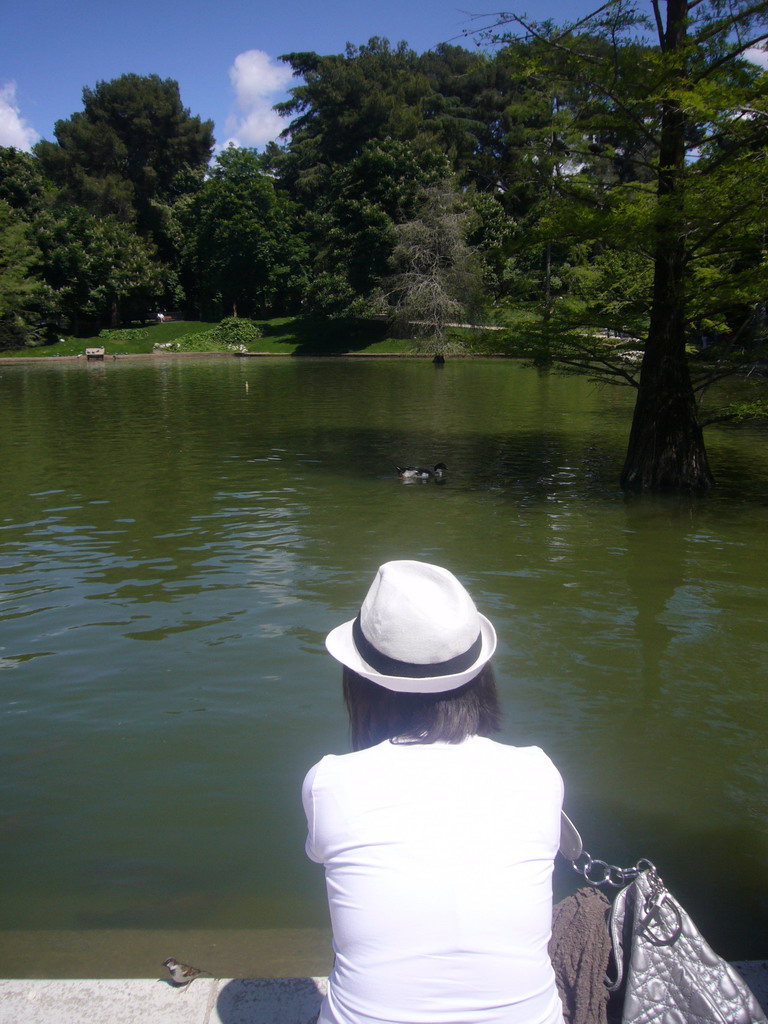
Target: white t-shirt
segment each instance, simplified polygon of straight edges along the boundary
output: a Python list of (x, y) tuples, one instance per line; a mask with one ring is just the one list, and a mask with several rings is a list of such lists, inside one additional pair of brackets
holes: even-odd
[(307, 856), (325, 867), (336, 959), (318, 1024), (562, 1024), (562, 1010), (547, 949), (552, 923), (552, 869), (559, 842), (563, 781), (549, 758), (538, 747), (516, 748), (474, 735), (459, 744), (421, 744), (389, 742), (351, 754), (324, 757), (306, 776), (302, 795), (308, 823)]

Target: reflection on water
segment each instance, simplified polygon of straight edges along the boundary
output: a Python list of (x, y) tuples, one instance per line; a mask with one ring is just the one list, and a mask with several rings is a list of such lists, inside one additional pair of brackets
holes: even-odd
[[(391, 557), (417, 557), (446, 564), (464, 579), (501, 635), (497, 669), (507, 714), (505, 739), (545, 746), (564, 771), (569, 808), (594, 855), (623, 865), (650, 856), (715, 945), (734, 958), (764, 956), (768, 916), (765, 771), (766, 584), (768, 465), (765, 434), (753, 427), (711, 434), (709, 455), (723, 486), (706, 498), (625, 498), (616, 488), (631, 411), (631, 395), (497, 361), (450, 361), (439, 371), (428, 362), (231, 359), (0, 367), (0, 418), (4, 471), (0, 516), (0, 716), (1, 725), (0, 864), (7, 892), (0, 914), (15, 972), (56, 973), (57, 961), (25, 938), (39, 929), (84, 935), (78, 973), (110, 974), (113, 961), (87, 935), (150, 935), (163, 930), (200, 936), (255, 929), (273, 950), (285, 934), (291, 942), (327, 925), (322, 877), (304, 857), (299, 789), (303, 773), (322, 753), (347, 748), (337, 673), (323, 647), (324, 632), (355, 609), (378, 563)], [(444, 483), (404, 484), (393, 467), (442, 461), (449, 467)], [(557, 885), (566, 892), (578, 879), (562, 870)]]

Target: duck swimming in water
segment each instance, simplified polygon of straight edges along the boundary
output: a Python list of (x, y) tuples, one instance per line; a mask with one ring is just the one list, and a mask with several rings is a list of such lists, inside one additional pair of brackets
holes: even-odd
[(396, 467), (397, 475), (403, 479), (418, 480), (441, 479), (447, 468), (445, 463), (439, 461), (432, 470), (420, 467)]

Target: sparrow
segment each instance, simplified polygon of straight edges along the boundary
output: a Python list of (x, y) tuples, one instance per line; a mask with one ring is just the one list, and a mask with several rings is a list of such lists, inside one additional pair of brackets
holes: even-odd
[(181, 963), (172, 957), (165, 960), (163, 964), (169, 971), (171, 975), (173, 983), (179, 987), (186, 987), (197, 977), (202, 974), (210, 974), (210, 972), (191, 966)]

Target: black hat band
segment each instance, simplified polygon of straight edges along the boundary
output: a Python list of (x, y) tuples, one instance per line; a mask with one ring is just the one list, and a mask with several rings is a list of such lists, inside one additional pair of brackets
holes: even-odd
[(477, 638), (467, 651), (451, 659), (439, 663), (425, 664), (401, 661), (383, 654), (364, 636), (358, 615), (352, 625), (353, 639), (358, 652), (365, 662), (378, 673), (385, 676), (409, 678), (431, 678), (458, 674), (470, 668), (479, 658), (482, 648), (482, 635), (479, 633)]

